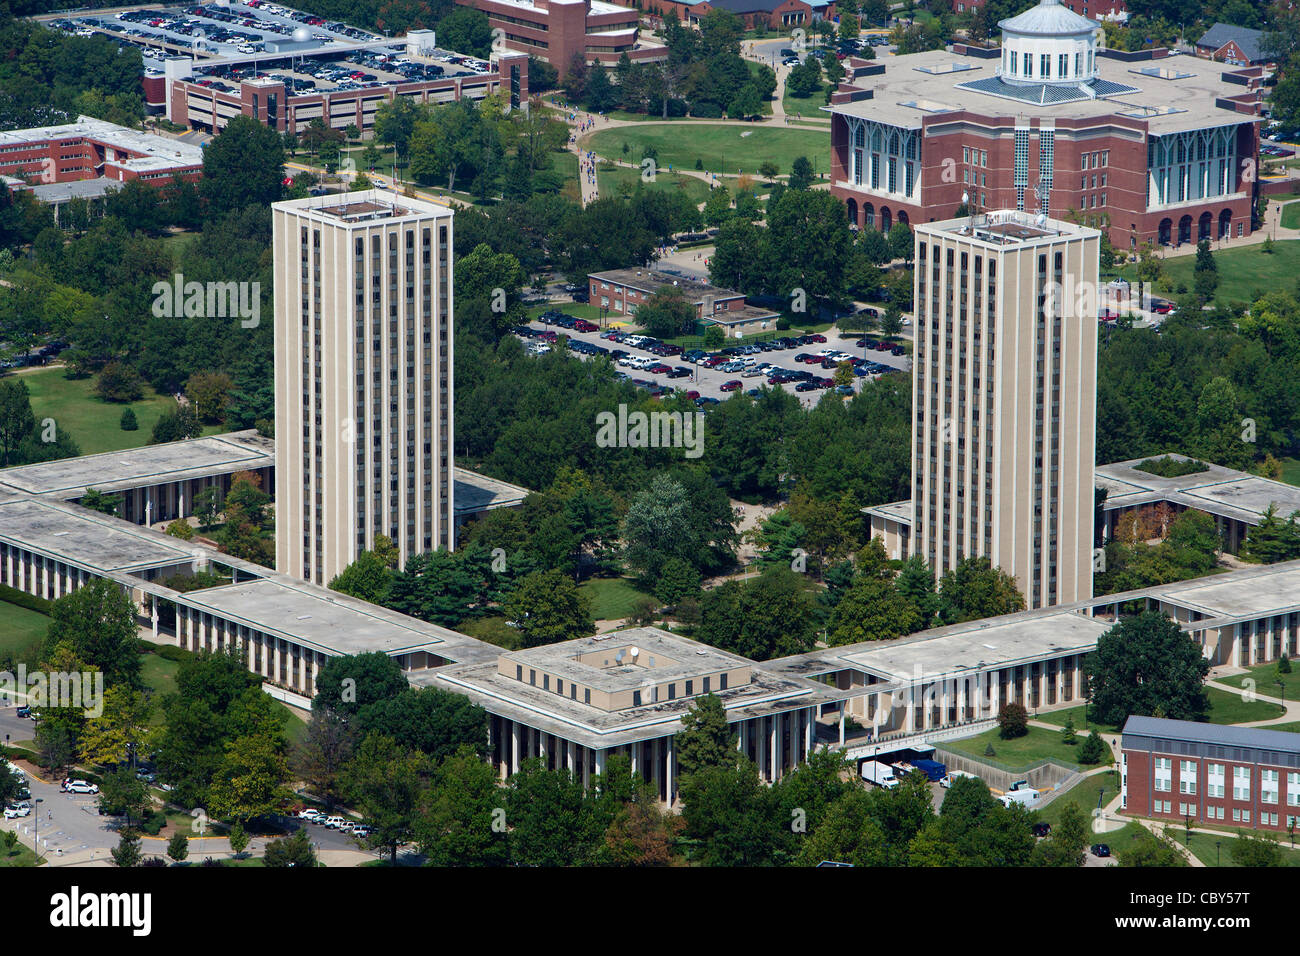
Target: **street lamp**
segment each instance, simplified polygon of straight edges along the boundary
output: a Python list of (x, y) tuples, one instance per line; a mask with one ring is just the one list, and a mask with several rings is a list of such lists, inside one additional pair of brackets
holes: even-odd
[(39, 830), (40, 804), (44, 802), (43, 798), (37, 797), (34, 800), (35, 807), (34, 812), (34, 847), (36, 854), (38, 864), (41, 858), (39, 838)]
[(1220, 863), (1220, 853), (1221, 841), (1216, 840), (1215, 844), (1216, 848), (1216, 867), (1218, 867)]

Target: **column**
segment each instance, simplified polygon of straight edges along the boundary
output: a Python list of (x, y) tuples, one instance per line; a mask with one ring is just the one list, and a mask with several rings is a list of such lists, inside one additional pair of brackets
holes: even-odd
[(992, 715), (996, 716), (1000, 709), (1001, 705), (1000, 695), (1001, 679), (1002, 670), (1000, 669), (989, 673), (990, 687), (989, 686), (990, 701), (990, 710)]
[(778, 719), (775, 715), (769, 719), (771, 728), (769, 734), (769, 780), (775, 782), (779, 776), (778, 729)]
[(575, 773), (576, 767), (575, 750), (576, 746), (573, 741), (566, 741), (566, 755), (565, 762), (566, 768), (571, 775)]
[(838, 726), (839, 724), (839, 745), (842, 749), (845, 745), (846, 702), (841, 701), (840, 705)]
[(159, 636), (159, 621), (158, 598), (156, 594), (150, 594), (151, 604), (151, 613), (152, 635), (156, 641)]
[(280, 653), (280, 639), (276, 638), (272, 638), (273, 643), (272, 648), (272, 665), (270, 678), (272, 682), (278, 682), (280, 677)]
[(814, 716), (810, 711), (804, 714), (804, 759), (806, 760), (812, 755), (813, 740)]
[(914, 681), (910, 686), (908, 692), (908, 709), (906, 730), (909, 732), (915, 732), (919, 729), (917, 718), (918, 690), (918, 685)]
[(956, 679), (956, 687), (957, 705), (958, 711), (957, 716), (958, 722), (966, 720), (967, 716), (969, 684), (969, 679), (966, 675)]
[(629, 745), (630, 755), (630, 766), (631, 772), (634, 777), (637, 775), (639, 768), (639, 759), (641, 747), (640, 742)]
[(547, 748), (547, 739), (548, 735), (544, 732), (538, 731), (538, 755), (542, 762), (544, 768), (547, 768), (548, 751)]
[(596, 749), (595, 760), (595, 771), (598, 776), (604, 774), (608, 750), (605, 748)]
[(663, 738), (657, 737), (651, 741), (651, 755), (650, 778), (656, 789), (656, 793), (662, 797), (661, 787), (664, 776), (661, 770), (661, 761), (663, 757)]
[(939, 726), (943, 726), (948, 723), (949, 716), (950, 694), (949, 688), (950, 684), (950, 680), (946, 677), (941, 681), (940, 706), (940, 717)]
[(674, 737), (669, 736), (666, 740), (665, 769), (665, 799), (670, 807), (675, 802), (675, 752)]
[(578, 755), (580, 759), (582, 768), (582, 777), (584, 789), (590, 788), (591, 766), (589, 752), (585, 746), (578, 746)]
[(511, 741), (511, 745), (509, 761), (509, 770), (508, 775), (514, 773), (518, 770), (520, 763), (520, 728), (518, 723), (510, 720)]

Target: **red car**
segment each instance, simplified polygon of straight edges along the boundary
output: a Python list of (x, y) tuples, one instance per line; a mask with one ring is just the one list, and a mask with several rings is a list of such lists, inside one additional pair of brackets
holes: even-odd
[(657, 363), (648, 367), (646, 370), (652, 374), (663, 374), (671, 371), (670, 366), (661, 363)]
[(685, 393), (688, 399), (693, 400), (700, 398), (700, 393), (695, 390), (689, 390)]
[(586, 333), (596, 331), (598, 331), (598, 326), (586, 320), (582, 320), (580, 319), (574, 323), (574, 330)]
[(1162, 303), (1152, 306), (1151, 311), (1154, 313), (1164, 315), (1170, 314), (1174, 312), (1174, 304), (1167, 302), (1162, 302)]
[(811, 334), (810, 337), (812, 341), (817, 343), (824, 344), (827, 342), (827, 338), (821, 334)]
[(729, 392), (739, 390), (742, 386), (742, 382), (739, 380), (731, 380), (724, 383), (720, 386), (720, 391), (725, 392)]

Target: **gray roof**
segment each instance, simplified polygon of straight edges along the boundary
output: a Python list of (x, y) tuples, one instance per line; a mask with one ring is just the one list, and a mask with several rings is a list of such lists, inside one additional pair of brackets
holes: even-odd
[(1099, 28), (1099, 23), (1073, 12), (1061, 4), (1059, 0), (1041, 0), (1038, 4), (1014, 17), (1000, 21), (998, 25), (1001, 30), (1013, 33), (1057, 36), (1091, 32)]
[(1264, 31), (1230, 24), (1216, 23), (1198, 39), (1196, 45), (1216, 51), (1231, 41), (1237, 45), (1252, 63), (1261, 62), (1267, 59), (1260, 46)]
[[(1107, 511), (1165, 501), (1256, 526), (1269, 506), (1274, 506), (1282, 518), (1300, 509), (1300, 487), (1207, 462), (1207, 470), (1186, 475), (1166, 478), (1138, 469), (1147, 458), (1096, 466), (1095, 483), (1109, 492), (1103, 509)], [(1170, 458), (1180, 461), (1190, 461), (1189, 457), (1179, 454), (1169, 454)]]
[(965, 89), (1036, 105), (1064, 104), (1080, 100), (1093, 100), (1099, 97), (1125, 95), (1140, 92), (1137, 87), (1101, 79), (1097, 79), (1086, 83), (1064, 84), (1057, 83), (1025, 84), (1008, 83), (1001, 76), (992, 76), (957, 85), (957, 89)]
[(1129, 747), (1131, 736), (1276, 752), (1300, 755), (1300, 734), (1282, 731), (1140, 716), (1133, 715), (1128, 718), (1123, 729), (1124, 746)]
[(0, 539), (25, 549), (77, 564), (100, 574), (135, 572), (190, 563), (196, 550), (182, 541), (91, 510), (53, 500), (14, 495), (10, 500), (0, 502)]
[(529, 489), (492, 478), (457, 466), (454, 470), (454, 508), (458, 516), (474, 515), (485, 511), (518, 505), (531, 493)]

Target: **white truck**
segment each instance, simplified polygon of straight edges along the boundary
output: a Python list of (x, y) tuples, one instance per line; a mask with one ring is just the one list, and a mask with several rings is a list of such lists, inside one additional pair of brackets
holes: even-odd
[(892, 767), (886, 764), (869, 760), (863, 763), (860, 773), (863, 780), (886, 789), (894, 789), (900, 784)]
[(1027, 809), (1033, 807), (1038, 801), (1040, 796), (1039, 791), (1025, 786), (1021, 786), (1007, 792), (997, 799), (1009, 808), (1013, 804), (1019, 804)]

